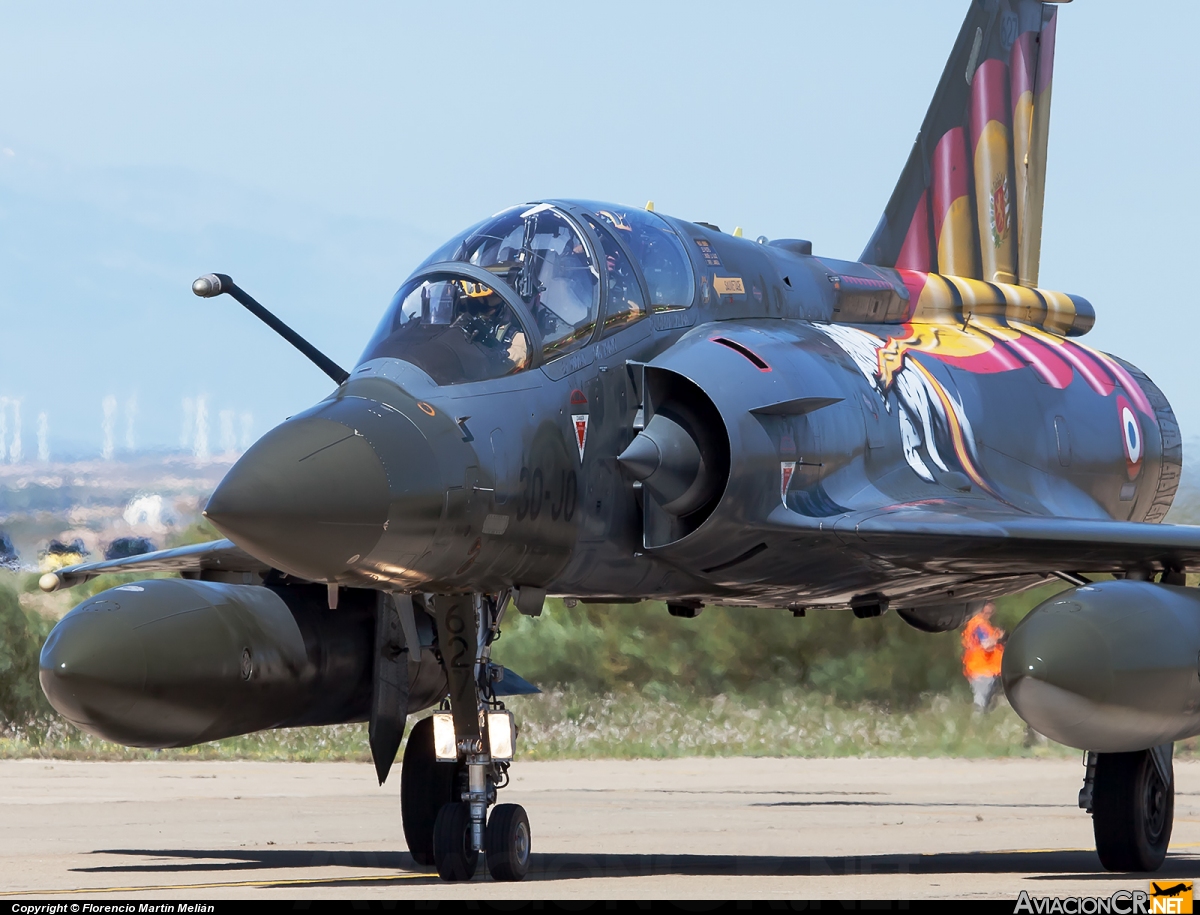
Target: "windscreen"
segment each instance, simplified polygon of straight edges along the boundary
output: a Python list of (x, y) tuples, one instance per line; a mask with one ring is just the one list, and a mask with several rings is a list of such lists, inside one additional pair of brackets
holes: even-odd
[(432, 377), (437, 384), (446, 385), (490, 379), (521, 371), (530, 365), (529, 341), (513, 310), (493, 288), (466, 279), (434, 276), (407, 282), (395, 296), (374, 336), (368, 344), (360, 362), (383, 357), (398, 358), (416, 365)]

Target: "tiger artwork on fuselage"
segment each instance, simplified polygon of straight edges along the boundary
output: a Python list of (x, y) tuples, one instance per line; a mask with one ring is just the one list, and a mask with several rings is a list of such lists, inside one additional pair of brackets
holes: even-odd
[(970, 420), (962, 397), (916, 358), (917, 353), (929, 356), (948, 366), (975, 374), (991, 374), (1029, 369), (1053, 389), (1067, 389), (1079, 379), (1099, 397), (1113, 400), (1131, 481), (1140, 473), (1144, 440), (1139, 413), (1155, 426), (1158, 422), (1148, 399), (1129, 373), (1109, 355), (1031, 326), (982, 318), (968, 318), (965, 323), (905, 323), (900, 334), (879, 335), (860, 327), (832, 324), (817, 327), (848, 354), (891, 414), (894, 399), (907, 464), (923, 481), (936, 481), (930, 464), (944, 473), (953, 470), (944, 454), (952, 454), (962, 472), (985, 492), (999, 496), (981, 467)]

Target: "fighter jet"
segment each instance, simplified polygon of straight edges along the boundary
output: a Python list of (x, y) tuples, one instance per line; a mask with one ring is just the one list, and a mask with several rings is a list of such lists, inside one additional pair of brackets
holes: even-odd
[(54, 708), (79, 727), (113, 741), (143, 747), (181, 746), (268, 728), (366, 720), (380, 784), (394, 762), (410, 714), (436, 709), (411, 728), (400, 777), (403, 832), (413, 857), (449, 880), (471, 879), (482, 854), (495, 880), (521, 880), (530, 865), (531, 824), (519, 805), (495, 804), (515, 754), (516, 728), (502, 697), (529, 686), (490, 660), (506, 612), (539, 615), (548, 596), (601, 603), (663, 600), (673, 616), (693, 617), (709, 604), (879, 616), (890, 609), (923, 631), (959, 627), (973, 603), (1062, 578), (1071, 588), (1033, 611), (1009, 637), (1002, 680), (1014, 709), (1040, 733), (1088, 752), (1080, 805), (1092, 813), (1099, 858), (1111, 870), (1156, 870), (1164, 859), (1173, 819), (1172, 741), (1200, 733), (1200, 591), (1185, 587), (1185, 572), (1200, 568), (1200, 529), (1163, 524), (1181, 472), (1181, 437), (1168, 400), (1141, 369), (1080, 342), (1096, 319), (1086, 298), (1038, 287), (1057, 7), (1032, 0), (973, 0), (883, 218), (857, 260), (816, 256), (808, 240), (751, 238), (644, 208), (581, 200), (533, 200), (488, 217), (440, 246), (402, 283), (353, 370), (342, 369), (221, 273), (195, 280), (197, 296), (231, 295), (306, 354), (336, 385), (327, 398), (268, 432), (242, 456), (211, 495), (205, 516), (229, 539), (49, 572), (41, 586), (54, 591), (111, 571), (178, 571), (181, 577), (123, 585), (86, 600), (56, 626), (41, 655), (41, 683)]

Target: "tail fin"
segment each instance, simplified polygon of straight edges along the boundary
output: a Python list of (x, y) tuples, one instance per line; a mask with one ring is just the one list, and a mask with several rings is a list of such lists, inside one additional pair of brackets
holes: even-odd
[(1057, 7), (1037, 0), (973, 0), (902, 174), (875, 231), (860, 259), (867, 263), (1036, 287), (1038, 278)]

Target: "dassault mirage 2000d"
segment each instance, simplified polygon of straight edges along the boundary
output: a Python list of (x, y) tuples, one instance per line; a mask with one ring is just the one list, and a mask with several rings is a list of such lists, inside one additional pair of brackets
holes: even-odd
[(1156, 870), (1163, 861), (1173, 821), (1172, 741), (1200, 733), (1200, 590), (1185, 587), (1185, 571), (1200, 568), (1200, 528), (1163, 525), (1182, 467), (1180, 435), (1167, 399), (1137, 367), (1078, 342), (1095, 320), (1087, 300), (1037, 286), (1057, 7), (1032, 0), (974, 0), (892, 197), (858, 261), (816, 257), (803, 239), (750, 239), (643, 209), (579, 200), (546, 200), (509, 208), (448, 240), (401, 285), (353, 372), (345, 372), (220, 273), (196, 280), (197, 296), (231, 295), (310, 357), (337, 385), (326, 399), (267, 433), (232, 468), (208, 501), (206, 516), (229, 539), (47, 573), (41, 585), (51, 591), (112, 571), (178, 571), (181, 577), (120, 586), (84, 601), (57, 625), (41, 653), (41, 684), (57, 711), (84, 730), (130, 746), (177, 747), (267, 728), (365, 720), (381, 784), (399, 749), (409, 713), (437, 706), (411, 729), (400, 776), (402, 826), (412, 857), (453, 881), (472, 877), (481, 851), (495, 879), (519, 880), (529, 868), (531, 826), (519, 805), (494, 805), (513, 759), (516, 728), (502, 697), (534, 688), (490, 659), (506, 610), (538, 616), (548, 595), (596, 602), (665, 601), (672, 615), (694, 617), (706, 603), (878, 616), (891, 608), (915, 628), (938, 632), (961, 626), (973, 602), (1022, 590), (1056, 576), (1073, 587), (1035, 609), (1010, 635), (1002, 681), (1013, 707), (1038, 732), (1088, 752), (1080, 804), (1092, 813), (1099, 857), (1109, 870)]

